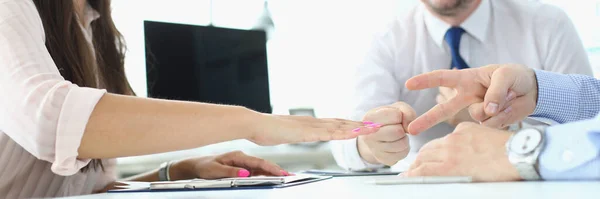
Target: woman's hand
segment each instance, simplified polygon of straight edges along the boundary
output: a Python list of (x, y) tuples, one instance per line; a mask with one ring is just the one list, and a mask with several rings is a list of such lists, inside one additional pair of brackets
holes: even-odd
[[(292, 175), (277, 165), (268, 161), (258, 158), (246, 155), (239, 151), (235, 151), (216, 156), (206, 156), (186, 159), (175, 162), (170, 166), (169, 171), (170, 180), (174, 181), (192, 179), (198, 178), (203, 179), (213, 179), (255, 176), (263, 175), (270, 176), (285, 176)], [(159, 181), (157, 171), (153, 171), (124, 179), (111, 183), (101, 190), (95, 192), (100, 193), (113, 189), (121, 189), (124, 184), (119, 182), (135, 181), (148, 182)]]
[(216, 156), (209, 156), (186, 159), (177, 162), (172, 165), (169, 170), (169, 174), (172, 181), (198, 178), (203, 179), (214, 179), (236, 177), (243, 177), (264, 175), (269, 176), (286, 176), (290, 174), (274, 163), (258, 158), (247, 155), (239, 151), (235, 151)]
[(307, 116), (290, 116), (270, 115), (264, 114), (261, 119), (254, 124), (256, 131), (252, 132), (252, 136), (248, 140), (260, 145), (275, 145), (289, 143), (312, 142), (318, 141), (341, 140), (356, 138), (360, 135), (365, 135), (377, 132), (382, 125), (370, 122), (359, 122), (340, 119), (319, 119)]

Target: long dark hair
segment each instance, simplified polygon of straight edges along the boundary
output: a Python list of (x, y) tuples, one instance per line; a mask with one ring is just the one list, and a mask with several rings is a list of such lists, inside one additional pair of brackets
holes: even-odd
[[(134, 95), (134, 94), (126, 78), (124, 70), (124, 60), (126, 47), (122, 36), (115, 26), (111, 16), (110, 0), (88, 0), (88, 4), (100, 14), (99, 18), (91, 23), (91, 27), (93, 31), (93, 46), (89, 46), (84, 36), (78, 19), (73, 0), (33, 0), (42, 20), (46, 38), (46, 47), (53, 59), (63, 77), (75, 84), (82, 87), (87, 87), (98, 88), (102, 85), (109, 92), (119, 94)], [(103, 168), (101, 160), (94, 160), (81, 171), (85, 171), (91, 167), (95, 169), (99, 167)], [(91, 53), (95, 51), (95, 56)]]

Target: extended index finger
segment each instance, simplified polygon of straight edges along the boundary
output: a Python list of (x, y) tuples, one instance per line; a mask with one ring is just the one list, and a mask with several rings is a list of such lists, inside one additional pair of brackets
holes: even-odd
[(408, 132), (411, 134), (416, 135), (446, 120), (452, 116), (456, 115), (459, 111), (465, 108), (472, 103), (464, 99), (459, 95), (452, 99), (447, 102), (438, 104), (424, 114), (419, 117), (409, 124), (408, 128)]
[(410, 90), (420, 90), (429, 88), (440, 87), (440, 86), (445, 87), (455, 88), (458, 84), (462, 74), (462, 72), (458, 70), (438, 70), (426, 73), (415, 76), (406, 81), (405, 86)]

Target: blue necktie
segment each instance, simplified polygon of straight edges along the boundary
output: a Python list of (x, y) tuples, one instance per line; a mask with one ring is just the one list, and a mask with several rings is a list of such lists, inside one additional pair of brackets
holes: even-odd
[(451, 27), (446, 33), (444, 38), (450, 47), (452, 59), (451, 68), (464, 69), (469, 68), (469, 67), (460, 55), (460, 53), (459, 49), (462, 34), (465, 32), (463, 28), (457, 27)]

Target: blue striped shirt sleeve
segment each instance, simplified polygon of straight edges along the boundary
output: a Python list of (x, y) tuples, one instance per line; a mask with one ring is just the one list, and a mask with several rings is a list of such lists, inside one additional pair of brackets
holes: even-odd
[(563, 123), (594, 118), (600, 111), (600, 81), (592, 77), (584, 75), (567, 75), (540, 70), (535, 70), (538, 84), (538, 96), (537, 105), (532, 116), (537, 117), (548, 118), (560, 123)]
[(539, 167), (542, 178), (546, 180), (600, 180), (600, 114), (600, 82), (592, 77), (581, 75), (566, 75), (539, 70), (535, 70), (538, 84), (538, 101), (533, 116), (548, 118), (563, 124), (549, 127), (546, 131), (546, 145), (539, 157)]

